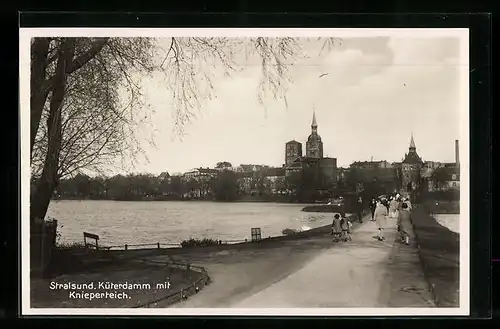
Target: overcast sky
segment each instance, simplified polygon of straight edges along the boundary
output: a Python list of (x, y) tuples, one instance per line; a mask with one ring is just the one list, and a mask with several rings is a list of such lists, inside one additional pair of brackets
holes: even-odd
[[(218, 161), (230, 161), (233, 165), (246, 164), (263, 164), (280, 167), (284, 161), (285, 143), (293, 139), (302, 142), (305, 154), (305, 142), (311, 130), (312, 113), (315, 108), (319, 133), (323, 141), (325, 156), (337, 158), (338, 166), (347, 166), (354, 161), (375, 160), (400, 161), (408, 149), (412, 131), (419, 155), (425, 160), (454, 162), (454, 140), (460, 136), (460, 71), (468, 59), (460, 59), (460, 40), (456, 38), (438, 38), (432, 39), (374, 37), (370, 38), (343, 38), (342, 43), (327, 54), (318, 55), (322, 42), (304, 42), (304, 53), (311, 59), (299, 61), (290, 72), (293, 82), (288, 91), (288, 107), (281, 101), (266, 99), (267, 110), (257, 102), (257, 87), (261, 77), (261, 69), (255, 62), (243, 64), (244, 70), (229, 77), (214, 79), (217, 99), (207, 102), (196, 119), (185, 127), (186, 136), (182, 139), (172, 139), (172, 120), (169, 94), (158, 80), (145, 81), (145, 94), (154, 112), (152, 120), (156, 147), (143, 143), (149, 161), (142, 161), (131, 171), (158, 174), (165, 171), (172, 173), (188, 171), (196, 167), (214, 166)], [(329, 75), (318, 78), (323, 72)]]

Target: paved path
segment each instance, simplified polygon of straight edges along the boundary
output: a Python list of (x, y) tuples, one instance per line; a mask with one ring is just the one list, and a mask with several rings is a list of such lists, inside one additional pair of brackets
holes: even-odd
[[(341, 243), (330, 243), (323, 249), (316, 251), (307, 262), (261, 287), (247, 287), (246, 292), (233, 295), (218, 296), (217, 289), (206, 288), (198, 295), (173, 307), (224, 307), (247, 308), (292, 308), (297, 307), (306, 308), (336, 307), (434, 307), (433, 299), (421, 269), (416, 247), (412, 244), (408, 246), (400, 244), (397, 238), (396, 219), (389, 219), (386, 240), (382, 242), (375, 239), (376, 225), (368, 219), (353, 232), (353, 241)], [(275, 269), (286, 265), (288, 257), (283, 257), (280, 262), (274, 264)], [(226, 280), (226, 287), (232, 280)], [(327, 237), (317, 237), (324, 241)]]
[(380, 242), (374, 238), (375, 226), (373, 222), (367, 221), (354, 232), (352, 242), (336, 244), (329, 249), (323, 252), (306, 266), (279, 282), (233, 305), (233, 307), (243, 308), (260, 307), (269, 308), (300, 307), (428, 307), (432, 305), (432, 298), (421, 270), (418, 256), (412, 247), (399, 244), (396, 238), (395, 220), (391, 219), (386, 233), (387, 241)]

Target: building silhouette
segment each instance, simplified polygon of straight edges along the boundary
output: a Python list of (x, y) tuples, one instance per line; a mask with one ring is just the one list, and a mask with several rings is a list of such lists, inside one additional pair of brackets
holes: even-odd
[(285, 158), (285, 166), (289, 166), (290, 165), (296, 160), (301, 157), (302, 157), (302, 144), (297, 141), (293, 140), (286, 143)]
[(316, 158), (320, 159), (323, 158), (323, 143), (320, 136), (317, 131), (318, 125), (317, 126), (315, 111), (313, 111), (313, 117), (311, 127), (311, 134), (310, 134), (306, 143), (306, 156), (310, 158)]
[(401, 179), (402, 183), (401, 186), (403, 192), (411, 192), (418, 188), (420, 184), (421, 179), (421, 171), (424, 165), (424, 163), (418, 154), (416, 150), (414, 139), (412, 133), (410, 142), (409, 151), (405, 156), (401, 164)]
[(308, 179), (313, 180), (315, 185), (319, 188), (326, 188), (333, 187), (337, 180), (337, 158), (323, 157), (323, 143), (317, 129), (318, 125), (316, 119), (315, 111), (313, 111), (313, 115), (311, 127), (311, 132), (306, 143), (306, 156), (302, 156), (302, 144), (294, 140), (290, 141), (285, 144), (285, 176), (288, 177), (295, 173), (307, 173)]

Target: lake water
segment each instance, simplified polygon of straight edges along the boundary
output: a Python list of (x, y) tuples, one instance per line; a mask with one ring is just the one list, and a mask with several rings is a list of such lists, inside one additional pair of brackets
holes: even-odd
[(434, 214), (433, 216), (439, 224), (446, 227), (452, 231), (456, 233), (461, 233), (459, 232), (460, 228), (460, 215), (458, 214)]
[(150, 243), (179, 243), (183, 240), (191, 238), (212, 238), (224, 240), (234, 240), (251, 239), (251, 228), (258, 227), (262, 229), (262, 237), (281, 235), (283, 229), (288, 228), (298, 230), (305, 230), (330, 224), (332, 220), (332, 215), (327, 213), (308, 213), (300, 211), (305, 205), (296, 204), (256, 203), (223, 203), (190, 201), (186, 202), (150, 202), (86, 201), (64, 201), (51, 201), (47, 215), (58, 220), (61, 234), (60, 242), (83, 242), (83, 231), (99, 235), (103, 245), (116, 245)]

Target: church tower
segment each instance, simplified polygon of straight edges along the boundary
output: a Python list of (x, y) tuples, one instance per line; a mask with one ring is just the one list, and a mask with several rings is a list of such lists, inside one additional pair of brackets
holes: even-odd
[(416, 152), (416, 148), (413, 136), (413, 133), (412, 133), (410, 142), (409, 151), (405, 156), (401, 166), (402, 172), (402, 188), (403, 192), (410, 192), (418, 188), (420, 181), (420, 172), (423, 165), (423, 161)]
[(315, 111), (313, 111), (313, 115), (311, 127), (311, 134), (310, 134), (306, 143), (306, 156), (312, 158), (323, 158), (323, 144), (320, 136), (318, 135), (317, 130), (318, 125), (317, 124), (316, 120)]

